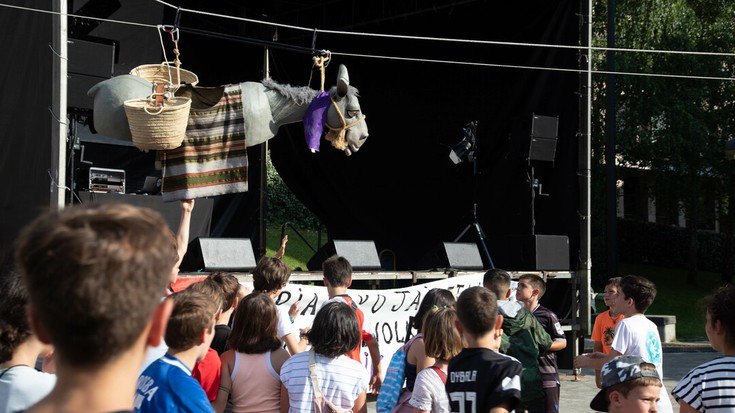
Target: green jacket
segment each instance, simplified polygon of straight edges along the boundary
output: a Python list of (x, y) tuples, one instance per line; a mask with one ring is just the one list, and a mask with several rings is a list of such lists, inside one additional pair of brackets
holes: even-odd
[(521, 404), (515, 411), (527, 410), (531, 413), (545, 411), (545, 398), (542, 386), (542, 379), (539, 367), (538, 358), (546, 353), (552, 344), (552, 339), (540, 324), (532, 313), (526, 309), (522, 303), (515, 301), (498, 301), (499, 312), (503, 315), (502, 334), (500, 351), (519, 360), (523, 366), (521, 381)]

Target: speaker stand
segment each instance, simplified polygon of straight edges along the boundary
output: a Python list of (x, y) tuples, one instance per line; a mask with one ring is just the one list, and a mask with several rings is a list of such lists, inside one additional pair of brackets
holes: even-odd
[(477, 235), (483, 256), (488, 264), (490, 269), (494, 269), (495, 267), (487, 246), (486, 237), (484, 232), (477, 218), (477, 206), (476, 202), (473, 206), (473, 219), (471, 223), (466, 226), (463, 230), (454, 240), (455, 243), (460, 241), (470, 229), (473, 229)]

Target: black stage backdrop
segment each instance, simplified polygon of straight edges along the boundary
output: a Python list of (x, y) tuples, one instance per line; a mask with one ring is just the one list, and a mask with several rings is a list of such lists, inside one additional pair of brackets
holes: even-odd
[[(395, 252), (398, 270), (428, 269), (425, 256), (443, 241), (453, 241), (472, 220), (474, 201), (481, 226), (488, 237), (530, 234), (531, 192), (527, 180), (529, 169), (526, 161), (532, 114), (559, 117), (559, 137), (555, 162), (535, 162), (535, 172), (547, 196), (535, 197), (536, 233), (569, 236), (571, 269), (576, 270), (579, 244), (578, 124), (579, 118), (579, 75), (573, 72), (534, 70), (523, 67), (549, 67), (578, 69), (578, 52), (574, 49), (456, 43), (317, 33), (315, 47), (335, 52), (326, 75), (326, 87), (334, 84), (339, 63), (349, 68), (351, 84), (361, 90), (361, 103), (371, 135), (358, 153), (347, 157), (322, 140), (322, 151), (313, 155), (306, 149), (301, 123), (284, 127), (270, 143), (272, 158), (278, 172), (297, 197), (321, 219), (332, 239), (374, 239), (378, 250), (389, 249)], [(271, 2), (252, 6), (181, 1), (179, 6), (321, 29), (538, 44), (578, 45), (581, 24), (578, 1), (542, 2), (463, 2), (456, 6), (376, 18), (348, 1), (331, 2), (326, 6), (305, 2), (301, 13), (290, 13), (285, 7), (296, 7), (294, 2)], [(216, 17), (193, 15), (185, 12), (180, 15), (181, 34), (180, 47), (183, 66), (197, 73), (203, 87), (263, 78), (263, 48), (241, 40), (273, 38), (273, 29), (252, 23), (232, 22)], [(212, 222), (212, 236), (253, 238), (257, 244), (259, 147), (250, 151), (250, 193), (215, 198)], [(275, 81), (304, 86), (310, 78), (311, 56), (272, 46), (270, 74)], [(3, 149), (3, 169), (21, 170), (48, 141), (48, 129), (25, 136), (36, 143), (12, 146), (12, 157)], [(472, 121), (477, 121), (478, 162), (453, 164), (448, 155), (451, 146), (463, 138), (463, 126)], [(17, 202), (43, 206), (43, 190), (35, 201), (19, 197), (17, 185), (9, 189), (3, 184), (3, 219), (27, 220), (29, 208), (8, 207)], [(313, 40), (311, 32), (278, 28), (278, 44), (310, 47)], [(34, 94), (35, 118), (17, 117), (26, 126), (44, 117), (48, 101)], [(51, 29), (12, 37), (14, 42), (30, 42), (30, 36), (40, 36), (39, 45), (48, 43)], [(44, 165), (35, 165), (33, 173), (39, 190), (48, 185)], [(230, 39), (187, 32), (186, 27), (228, 35)], [(161, 23), (174, 23), (174, 11), (164, 9)], [(479, 62), (487, 66), (440, 63), (427, 60)], [(394, 56), (425, 61), (394, 60), (354, 55)], [(318, 72), (313, 72), (311, 86), (318, 89)], [(6, 129), (2, 139), (4, 148), (12, 135)], [(152, 29), (149, 40), (156, 46), (159, 38)], [(49, 67), (44, 82), (49, 79), (51, 57), (43, 53)], [(138, 156), (147, 156), (131, 148), (123, 148)], [(3, 99), (3, 113), (9, 104)], [(138, 177), (149, 173), (138, 170)]]

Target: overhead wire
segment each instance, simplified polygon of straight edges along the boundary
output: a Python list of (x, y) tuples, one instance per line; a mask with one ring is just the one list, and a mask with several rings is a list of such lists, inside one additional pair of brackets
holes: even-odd
[[(179, 7), (162, 0), (153, 0), (158, 3), (177, 10), (177, 17), (183, 12), (201, 15), (309, 32), (314, 36), (318, 33), (409, 40), (431, 41), (519, 47), (527, 47), (599, 52), (647, 53), (700, 56), (735, 57), (735, 53), (686, 51), (676, 50), (639, 49), (596, 47), (535, 43), (449, 38), (403, 35), (320, 29), (265, 21), (254, 19)], [(451, 64), (469, 66), (579, 73), (587, 73), (585, 69), (519, 65), (479, 62), (419, 58), (343, 52), (331, 52), (331, 54), (351, 57), (431, 63)], [(325, 54), (328, 50), (314, 50), (314, 41), (311, 48), (240, 36), (208, 31), (189, 27), (178, 27), (183, 32), (260, 46), (264, 46), (302, 53)], [(735, 77), (727, 77), (637, 72), (598, 70), (590, 70), (591, 73), (601, 75), (614, 74), (618, 75), (683, 79), (729, 81), (735, 81)], [(13, 5), (0, 4), (1, 7), (5, 7), (85, 19), (157, 29), (160, 25), (156, 25), (64, 13)]]

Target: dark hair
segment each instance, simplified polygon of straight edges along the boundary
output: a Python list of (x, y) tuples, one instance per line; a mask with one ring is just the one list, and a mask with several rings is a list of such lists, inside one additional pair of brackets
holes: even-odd
[(539, 275), (530, 273), (526, 273), (519, 276), (519, 281), (526, 281), (530, 284), (532, 288), (540, 290), (538, 295), (539, 299), (545, 294), (546, 288), (546, 284), (543, 278)]
[(210, 278), (205, 278), (205, 279), (191, 284), (185, 289), (192, 290), (206, 295), (215, 307), (215, 312), (223, 308), (222, 306), (225, 296), (222, 286)]
[(709, 312), (711, 325), (714, 327), (716, 320), (721, 322), (726, 331), (726, 342), (731, 345), (735, 343), (735, 288), (728, 284), (717, 289), (715, 293), (708, 298), (706, 302), (706, 310), (708, 314)]
[(222, 305), (223, 311), (226, 311), (233, 307), (239, 291), (240, 284), (236, 276), (230, 273), (221, 271), (217, 271), (210, 274), (208, 278), (222, 287), (224, 294), (224, 301)]
[(16, 262), (28, 289), (30, 304), (58, 354), (68, 364), (83, 369), (98, 367), (117, 357), (132, 346), (145, 330), (168, 285), (171, 272), (170, 228), (160, 214), (154, 210), (121, 203), (101, 203), (69, 207), (60, 212), (47, 212), (36, 218), (21, 232), (16, 253)]
[(494, 328), (498, 314), (497, 301), (495, 294), (488, 289), (478, 286), (467, 288), (462, 292), (457, 300), (457, 316), (462, 325), (465, 330), (475, 337), (483, 336)]
[(409, 317), (409, 328), (413, 328), (422, 333), (422, 329), (425, 315), (435, 307), (440, 307), (440, 308), (452, 306), (456, 305), (456, 300), (452, 292), (446, 289), (440, 288), (431, 288), (426, 294), (422, 300), (416, 313), (415, 316)]
[(423, 336), (425, 347), (425, 352), (427, 356), (442, 360), (449, 360), (456, 355), (462, 350), (463, 346), (462, 338), (455, 326), (455, 321), (457, 318), (456, 310), (452, 307), (446, 307), (430, 311), (425, 317), (423, 329)]
[(317, 313), (313, 322), (312, 327), (308, 334), (308, 338), (315, 352), (330, 358), (334, 358), (347, 353), (359, 345), (360, 339), (360, 330), (358, 320), (355, 312), (352, 307), (343, 302), (327, 302)]
[(200, 344), (199, 339), (203, 330), (214, 328), (214, 317), (217, 310), (216, 304), (211, 301), (211, 297), (201, 292), (189, 288), (175, 293), (166, 298), (173, 300), (173, 308), (166, 329), (164, 338), (167, 345), (171, 349), (180, 351), (187, 350)]
[(505, 300), (506, 297), (511, 285), (511, 276), (507, 271), (496, 268), (495, 269), (491, 269), (486, 272), (483, 277), (483, 286), (495, 293), (498, 300)]
[(341, 287), (348, 286), (352, 278), (352, 266), (346, 258), (337, 255), (333, 255), (325, 260), (322, 265), (323, 275), (333, 287)]
[(233, 327), (229, 340), (229, 347), (241, 353), (257, 354), (275, 350), (281, 347), (281, 342), (277, 332), (278, 314), (275, 302), (267, 294), (260, 292), (253, 292), (245, 297), (238, 305), (236, 309)]
[(267, 293), (274, 292), (284, 288), (288, 282), (291, 274), (291, 270), (281, 259), (267, 256), (263, 256), (258, 262), (252, 274), (254, 290)]
[(613, 286), (618, 287), (620, 286), (620, 282), (622, 278), (622, 277), (617, 276), (619, 277), (612, 277), (607, 280), (605, 284), (605, 286)]
[(633, 299), (637, 312), (644, 313), (650, 306), (656, 297), (657, 291), (654, 283), (643, 277), (635, 275), (629, 275), (622, 277), (620, 283), (620, 289), (623, 293), (625, 299)]
[(11, 359), (17, 347), (31, 337), (32, 331), (27, 317), (26, 308), (28, 301), (28, 293), (18, 273), (8, 268), (4, 270), (0, 282), (0, 322), (0, 363), (4, 363)]

